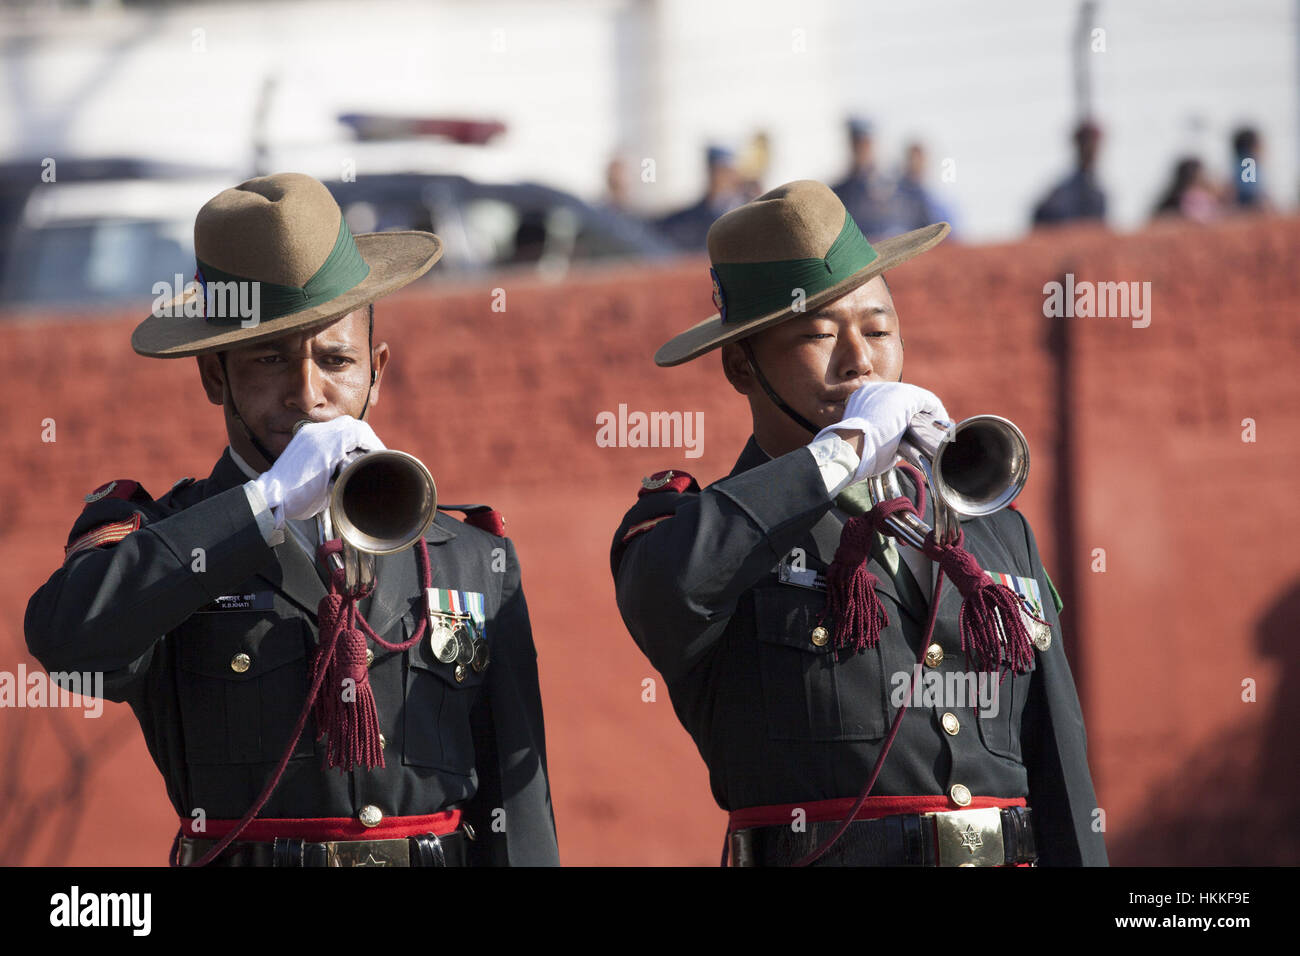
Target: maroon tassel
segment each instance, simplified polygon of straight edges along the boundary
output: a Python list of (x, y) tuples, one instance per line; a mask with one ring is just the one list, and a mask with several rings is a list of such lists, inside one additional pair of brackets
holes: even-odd
[[(319, 678), (319, 691), (310, 705), (318, 733), (328, 736), (324, 765), (350, 771), (358, 765), (370, 769), (385, 766), (380, 740), (378, 715), (366, 660), (366, 635), (388, 650), (401, 651), (416, 645), (423, 637), (427, 623), (427, 605), (411, 638), (401, 643), (390, 643), (374, 632), (357, 610), (356, 601), (369, 592), (348, 593), (345, 586), (345, 571), (330, 564), (330, 555), (342, 553), (342, 540), (334, 539), (318, 546), (318, 560), (331, 569), (329, 591), (318, 606), (319, 645), (310, 667), (310, 683), (315, 687)], [(431, 570), (426, 543), (420, 538), (416, 543), (416, 560), (422, 586), (421, 595), (425, 596), (431, 583)]]
[[(933, 531), (927, 538), (921, 551), (938, 564), (964, 597), (959, 617), (962, 650), (975, 658), (979, 669), (1005, 677), (1007, 672), (1026, 673), (1033, 665), (1033, 648), (1020, 611), (1020, 601), (1010, 589), (994, 581), (962, 545), (964, 536), (958, 527), (956, 541), (950, 545), (937, 545)], [(877, 580), (866, 566), (874, 531), (895, 537), (886, 520), (900, 511), (918, 515), (925, 507), (925, 482), (920, 472), (904, 463), (898, 467), (910, 472), (919, 497), (916, 506), (904, 496), (877, 503), (871, 510), (845, 523), (838, 549), (827, 572), (828, 612), (834, 615), (836, 648), (852, 645), (854, 652), (877, 644), (882, 627), (888, 624), (887, 613), (873, 590)]]
[(367, 769), (385, 766), (378, 740), (380, 731), (373, 692), (368, 680), (365, 637), (356, 626), (355, 600), (334, 592), (323, 598), (318, 608), (320, 646), (312, 662), (310, 679), (314, 681), (321, 667), (326, 671), (312, 711), (318, 733), (328, 737), (325, 765), (350, 771), (359, 764)]
[(936, 546), (933, 533), (927, 537), (925, 553), (940, 564), (943, 571), (964, 596), (959, 618), (962, 650), (974, 657), (980, 670), (999, 673), (1004, 679), (1007, 672), (1026, 673), (1033, 665), (1033, 651), (1029, 636), (1021, 616), (1019, 598), (1005, 586), (997, 583), (981, 568), (975, 558), (962, 547), (963, 535), (959, 532), (956, 543), (945, 546)]
[(888, 614), (874, 591), (878, 581), (868, 567), (867, 561), (874, 534), (873, 524), (868, 515), (862, 515), (850, 519), (846, 522), (833, 560), (826, 573), (828, 598), (827, 612), (834, 617), (835, 649), (843, 650), (850, 645), (853, 652), (876, 647), (882, 628), (888, 625)]

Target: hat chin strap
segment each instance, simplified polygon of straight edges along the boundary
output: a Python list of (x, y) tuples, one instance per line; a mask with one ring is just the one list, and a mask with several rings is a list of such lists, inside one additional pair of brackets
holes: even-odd
[(773, 404), (797, 424), (815, 436), (820, 430), (807, 419), (790, 407), (775, 391), (760, 369), (750, 344), (748, 340), (742, 339), (739, 343), (746, 355), (749, 365), (757, 380)]
[[(746, 355), (750, 367), (756, 378), (773, 404), (799, 425), (815, 436), (820, 430), (781, 399), (763, 374), (759, 367), (751, 346), (748, 340), (742, 339), (739, 343)], [(902, 382), (901, 370), (896, 381)]]
[(229, 375), (226, 360), (226, 353), (223, 351), (216, 353), (223, 371), (223, 384), (224, 398), (229, 401), (233, 418), (240, 424), (250, 442), (258, 453), (267, 463), (268, 467), (273, 464), (278, 456), (272, 453), (257, 437), (239, 412), (233, 396), (233, 391), (229, 385)]

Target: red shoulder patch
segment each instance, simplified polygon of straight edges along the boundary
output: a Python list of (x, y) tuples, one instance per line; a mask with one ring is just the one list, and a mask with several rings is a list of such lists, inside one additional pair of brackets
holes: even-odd
[(489, 508), (479, 511), (474, 511), (466, 514), (465, 522), (497, 536), (505, 537), (505, 519), (497, 510)]
[(458, 511), (464, 514), (464, 522), (494, 535), (505, 537), (505, 520), (502, 514), (489, 506), (476, 504), (466, 505), (450, 505), (438, 504), (437, 509), (443, 511)]
[(89, 504), (107, 498), (118, 498), (128, 501), (141, 496), (146, 499), (151, 498), (139, 483), (128, 479), (115, 479), (97, 488), (84, 498), (85, 503)]
[(102, 525), (87, 532), (65, 547), (65, 561), (79, 551), (116, 543), (141, 526), (141, 516), (137, 513), (127, 519)]
[(690, 490), (699, 490), (698, 484), (690, 474), (672, 469), (658, 472), (642, 479), (641, 486), (638, 492), (638, 499), (652, 493), (668, 491), (680, 493)]

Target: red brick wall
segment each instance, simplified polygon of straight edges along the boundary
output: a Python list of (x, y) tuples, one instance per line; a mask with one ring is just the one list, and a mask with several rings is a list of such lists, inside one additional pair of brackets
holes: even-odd
[[(946, 245), (890, 275), (907, 343), (907, 378), (937, 391), (955, 416), (994, 411), (1019, 423), (1032, 444), (1034, 470), (1021, 502), (1067, 605), (1067, 635), (1088, 722), (1090, 754), (1114, 863), (1300, 861), (1295, 789), (1286, 778), (1296, 759), (1296, 704), (1283, 693), (1300, 613), (1300, 557), (1290, 539), (1300, 525), (1295, 476), (1299, 457), (1300, 280), (1294, 267), (1300, 220), (1276, 219), (1120, 236), (1084, 228), (991, 248)], [(561, 855), (566, 864), (715, 863), (725, 817), (712, 803), (703, 767), (661, 687), (655, 703), (642, 702), (642, 679), (654, 676), (625, 631), (614, 604), (607, 560), (609, 539), (645, 473), (683, 467), (706, 484), (728, 471), (749, 431), (745, 404), (723, 381), (716, 354), (682, 368), (658, 370), (650, 358), (658, 344), (709, 312), (709, 284), (703, 263), (589, 275), (556, 286), (503, 278), (506, 311), (493, 311), (490, 286), (403, 294), (378, 305), (377, 332), (395, 351), (373, 422), (388, 445), (415, 453), (431, 467), (444, 501), (487, 501), (503, 511), (520, 552), (539, 651)], [(0, 402), (6, 421), (0, 484), (0, 549), (11, 571), (0, 579), (0, 671), (37, 666), (25, 652), (21, 622), (27, 598), (55, 567), (84, 493), (110, 478), (132, 476), (158, 495), (182, 475), (206, 475), (224, 444), (218, 412), (202, 397), (193, 361), (143, 360), (128, 349), (134, 314), (0, 324)], [(110, 703), (99, 721), (58, 710), (0, 710), (5, 769), (0, 784), (0, 862), (161, 863), (175, 825), (130, 711)], [(1154, 312), (1148, 329), (1121, 319), (1045, 319), (1042, 285), (1067, 271), (1084, 281), (1151, 281)], [(597, 448), (595, 416), (621, 403), (633, 410), (703, 412), (703, 456), (689, 460), (682, 449)], [(1244, 418), (1256, 420), (1257, 442), (1241, 441)], [(1242, 701), (1244, 677), (1256, 681), (1256, 702)], [(56, 442), (40, 440), (45, 418), (55, 421)], [(1096, 548), (1105, 549), (1106, 571), (1092, 571)]]

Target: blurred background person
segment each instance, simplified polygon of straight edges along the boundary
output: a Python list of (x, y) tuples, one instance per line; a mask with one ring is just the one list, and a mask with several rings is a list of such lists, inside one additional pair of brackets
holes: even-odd
[(630, 201), (629, 173), (626, 161), (621, 155), (614, 155), (607, 164), (605, 177), (606, 191), (599, 205), (605, 209), (633, 216)]
[(670, 214), (659, 221), (658, 226), (665, 237), (682, 251), (704, 251), (708, 229), (718, 217), (743, 203), (745, 199), (740, 175), (737, 170), (734, 152), (726, 147), (711, 144), (706, 151), (707, 186), (705, 195), (695, 204)]
[(746, 202), (755, 198), (764, 192), (763, 183), (766, 181), (770, 164), (770, 140), (766, 131), (760, 130), (754, 134), (742, 153), (736, 164), (740, 183), (740, 190)]
[(1182, 157), (1175, 165), (1171, 181), (1153, 211), (1153, 218), (1178, 217), (1200, 222), (1207, 222), (1219, 218), (1222, 213), (1222, 206), (1217, 190), (1206, 174), (1201, 160), (1194, 157)]
[(1242, 126), (1235, 131), (1232, 138), (1233, 161), (1233, 173), (1229, 188), (1230, 197), (1239, 212), (1262, 212), (1271, 211), (1272, 205), (1263, 189), (1260, 166), (1262, 162), (1263, 145), (1258, 131), (1254, 127)]
[(1076, 127), (1073, 136), (1076, 158), (1075, 171), (1053, 188), (1034, 210), (1033, 223), (1035, 227), (1048, 226), (1079, 220), (1106, 220), (1106, 195), (1097, 182), (1095, 172), (1101, 136), (1100, 127), (1091, 120), (1085, 120)]
[(879, 170), (875, 157), (874, 131), (871, 123), (862, 117), (851, 117), (847, 122), (850, 151), (850, 167), (845, 177), (832, 188), (867, 239), (873, 240), (891, 232), (890, 212), (891, 185)]
[(900, 232), (910, 231), (935, 222), (946, 221), (955, 227), (952, 209), (940, 200), (925, 184), (926, 153), (923, 144), (914, 140), (906, 148), (903, 168), (894, 190), (892, 200), (894, 230)]

